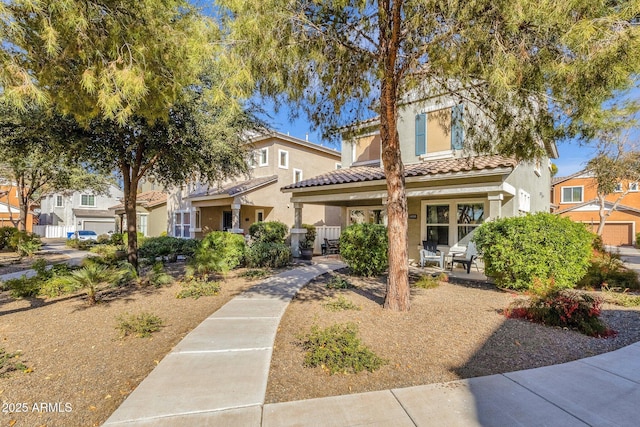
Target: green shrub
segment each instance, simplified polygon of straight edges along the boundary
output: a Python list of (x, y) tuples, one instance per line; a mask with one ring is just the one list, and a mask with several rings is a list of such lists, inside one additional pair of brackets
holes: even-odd
[[(137, 243), (138, 247), (142, 246), (145, 242), (146, 238), (142, 232), (138, 231), (136, 235), (137, 235)], [(122, 244), (127, 245), (128, 245), (128, 233), (124, 232), (126, 233), (122, 233)]]
[(123, 245), (125, 241), (124, 240), (124, 234), (122, 233), (113, 233), (111, 236), (111, 242), (109, 242), (113, 245)]
[(28, 277), (24, 275), (19, 278), (10, 279), (4, 282), (4, 287), (9, 290), (11, 297), (15, 299), (24, 298), (31, 298), (36, 296), (39, 294), (43, 281), (36, 276)]
[(299, 245), (301, 249), (313, 249), (317, 233), (315, 225), (306, 224), (302, 224), (302, 227), (306, 229), (307, 231), (304, 237), (300, 240)]
[(374, 276), (382, 274), (388, 267), (388, 240), (386, 227), (381, 225), (364, 223), (365, 224), (355, 224), (348, 227), (343, 231), (340, 237), (340, 253), (342, 258), (352, 270), (355, 275), (364, 276)]
[(105, 244), (110, 244), (111, 242), (111, 236), (108, 234), (104, 233), (97, 236), (97, 243), (102, 245)]
[(283, 267), (289, 264), (292, 256), (290, 247), (283, 243), (263, 242), (255, 242), (247, 248), (246, 257), (247, 266), (254, 268), (268, 267), (269, 268), (278, 268)]
[(244, 238), (242, 235), (219, 231), (215, 231), (206, 235), (199, 246), (190, 262), (189, 274), (198, 273), (198, 274), (225, 273), (240, 265), (244, 259), (246, 246)]
[(436, 288), (440, 285), (439, 279), (430, 275), (423, 275), (414, 283), (414, 287), (415, 287), (423, 289), (431, 289)]
[(604, 298), (606, 302), (621, 306), (628, 307), (633, 307), (640, 306), (640, 295), (636, 295), (627, 293), (627, 289), (615, 288), (610, 288), (604, 285), (602, 289)]
[(330, 280), (327, 282), (326, 287), (329, 289), (347, 289), (355, 287), (349, 282), (343, 278), (339, 276), (332, 276)]
[(367, 347), (363, 344), (357, 336), (357, 326), (351, 322), (343, 325), (337, 324), (321, 330), (317, 325), (313, 326), (310, 333), (301, 338), (301, 345), (306, 351), (304, 365), (308, 367), (321, 367), (332, 374), (339, 373), (356, 373), (366, 370), (372, 373), (388, 362), (376, 355)]
[(547, 325), (574, 328), (586, 335), (597, 337), (604, 337), (615, 336), (616, 332), (608, 329), (599, 317), (603, 300), (584, 292), (564, 289), (556, 289), (547, 293), (532, 296), (530, 300), (515, 301), (505, 313), (509, 318), (523, 318)]
[(330, 311), (337, 311), (354, 310), (358, 311), (362, 309), (349, 300), (344, 297), (343, 295), (339, 295), (336, 299), (330, 301), (324, 304), (325, 308)]
[(19, 230), (13, 233), (9, 239), (8, 244), (8, 248), (17, 252), (21, 256), (33, 256), (41, 248), (42, 244), (39, 236), (35, 234)]
[(0, 250), (4, 249), (9, 247), (9, 243), (14, 234), (18, 232), (18, 229), (17, 229), (13, 227), (1, 227), (0, 230)]
[(145, 312), (135, 315), (126, 313), (117, 317), (118, 324), (116, 327), (121, 333), (121, 338), (131, 335), (135, 335), (139, 337), (149, 337), (154, 332), (160, 330), (164, 323), (161, 318), (151, 313)]
[(594, 254), (591, 259), (587, 272), (578, 284), (579, 287), (589, 289), (603, 287), (630, 289), (640, 289), (640, 282), (636, 272), (626, 268), (620, 258), (619, 254), (609, 252), (604, 250)]
[(88, 250), (92, 253), (97, 254), (113, 263), (118, 260), (118, 252), (126, 250), (123, 246), (118, 245), (106, 244), (99, 245), (94, 245)]
[(91, 249), (94, 245), (94, 243), (90, 240), (66, 239), (65, 246), (80, 250), (84, 250), (87, 251)]
[(498, 286), (519, 290), (526, 290), (534, 283), (534, 279), (551, 280), (557, 289), (574, 287), (587, 271), (592, 250), (591, 245), (594, 237), (583, 224), (573, 222), (569, 219), (548, 213), (539, 213), (520, 217), (503, 218), (484, 223), (476, 230), (474, 240), (485, 262), (485, 274), (493, 278)]
[(192, 298), (197, 299), (203, 296), (213, 296), (218, 294), (221, 288), (219, 283), (214, 281), (208, 281), (208, 277), (206, 275), (198, 279), (193, 277), (189, 279), (182, 284), (182, 290), (180, 290), (176, 296), (177, 299)]
[(277, 221), (270, 221), (268, 222), (256, 222), (250, 226), (249, 231), (250, 236), (257, 242), (274, 243), (279, 243), (283, 244), (288, 233), (288, 228), (284, 223)]
[(640, 233), (637, 233), (636, 236), (635, 242), (636, 248), (640, 248)]
[(170, 236), (164, 236), (160, 237), (152, 237), (145, 239), (144, 243), (139, 246), (139, 257), (146, 259), (150, 262), (154, 263), (157, 258), (163, 258), (168, 257), (172, 260), (172, 256), (178, 257), (177, 256), (182, 245), (181, 241), (182, 239)]
[(156, 263), (140, 278), (138, 283), (142, 286), (150, 286), (159, 287), (172, 284), (174, 282), (174, 278), (170, 275), (164, 271), (164, 267), (162, 263)]

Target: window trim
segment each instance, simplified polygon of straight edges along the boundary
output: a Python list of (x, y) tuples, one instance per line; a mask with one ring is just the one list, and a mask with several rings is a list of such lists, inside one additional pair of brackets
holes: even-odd
[[(560, 193), (561, 203), (566, 204), (573, 204), (582, 203), (584, 200), (584, 185), (576, 185), (572, 186), (562, 186), (560, 189)], [(581, 196), (579, 201), (569, 201), (565, 200), (564, 195), (564, 189), (566, 189), (567, 188), (580, 188), (581, 190)]]
[[(259, 155), (258, 162), (258, 166), (268, 166), (269, 158), (269, 154), (268, 149), (269, 148), (265, 147), (258, 150)], [(264, 158), (264, 163), (263, 160), (263, 156)], [(262, 153), (264, 153), (264, 157), (263, 155)]]
[[(282, 169), (288, 169), (289, 167), (289, 154), (288, 150), (278, 149), (278, 167)], [(285, 156), (285, 163), (283, 166), (282, 162), (283, 156), (282, 158), (283, 153)]]
[[(293, 171), (293, 183), (296, 183), (301, 181), (304, 179), (303, 176), (303, 171), (300, 169), (294, 168)], [(298, 181), (296, 181), (296, 173), (300, 172), (300, 180)]]
[(335, 169), (338, 170), (338, 169), (342, 169), (342, 163), (340, 162), (336, 162), (335, 165)]
[[(64, 207), (64, 197), (61, 195), (55, 195), (54, 198), (55, 198), (54, 203), (54, 207), (59, 208)], [(58, 200), (60, 200), (60, 203), (58, 203)]]
[[(256, 223), (260, 222), (264, 222), (265, 218), (264, 211), (264, 209), (256, 209), (255, 212), (255, 221)], [(262, 216), (262, 220), (260, 221), (258, 218), (258, 216), (261, 212)]]
[[(638, 182), (637, 181), (635, 182), (630, 182), (629, 185), (629, 192), (636, 192), (640, 191), (639, 188)], [(632, 186), (635, 186), (635, 188), (632, 188)]]
[[(179, 238), (190, 238), (193, 227), (192, 220), (193, 222), (193, 215), (191, 209), (184, 209), (182, 210), (174, 211), (173, 218), (173, 236)], [(185, 214), (189, 214), (189, 221), (187, 224), (185, 221)], [(187, 225), (189, 226), (188, 231), (188, 235), (185, 236), (185, 226)], [(180, 232), (178, 236), (176, 230), (179, 226)], [(177, 217), (179, 214), (180, 222), (177, 221)]]
[[(80, 206), (83, 207), (96, 207), (96, 196), (91, 194), (81, 194), (80, 197)], [(83, 198), (85, 197), (89, 198), (89, 197), (93, 198), (93, 204), (87, 204), (83, 203)]]
[[(449, 205), (449, 242), (446, 246), (451, 247), (455, 245), (459, 242), (458, 237), (458, 228), (460, 225), (458, 222), (457, 213), (458, 205), (463, 204), (484, 204), (484, 222), (486, 222), (489, 211), (489, 202), (487, 199), (477, 198), (461, 199), (450, 199), (434, 200), (424, 199), (420, 201), (420, 212), (419, 216), (420, 222), (420, 232), (421, 240), (426, 240), (427, 232), (426, 206), (436, 206)], [(467, 224), (467, 226), (478, 226), (482, 224)], [(439, 225), (437, 224), (430, 224), (431, 225)]]

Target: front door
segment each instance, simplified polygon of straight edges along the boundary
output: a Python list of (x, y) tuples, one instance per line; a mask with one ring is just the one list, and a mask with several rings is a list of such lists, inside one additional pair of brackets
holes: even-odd
[(232, 212), (230, 211), (223, 211), (223, 223), (222, 227), (223, 231), (227, 231), (233, 228), (232, 220)]

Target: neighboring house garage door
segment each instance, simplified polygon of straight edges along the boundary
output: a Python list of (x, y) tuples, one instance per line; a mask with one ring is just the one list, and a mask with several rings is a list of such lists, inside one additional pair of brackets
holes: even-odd
[(88, 230), (95, 231), (98, 235), (107, 233), (107, 232), (115, 230), (115, 222), (85, 221), (83, 223), (83, 229)]
[(631, 245), (633, 240), (632, 235), (632, 223), (605, 223), (602, 238), (603, 236), (603, 243), (607, 245), (613, 245), (617, 246), (624, 245)]

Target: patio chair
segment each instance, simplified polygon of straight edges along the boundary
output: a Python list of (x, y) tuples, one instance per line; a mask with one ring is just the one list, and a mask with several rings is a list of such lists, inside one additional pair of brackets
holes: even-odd
[(479, 268), (476, 261), (478, 254), (477, 249), (474, 242), (469, 242), (466, 248), (464, 255), (460, 256), (458, 255), (454, 255), (451, 260), (451, 269), (452, 271), (455, 263), (461, 264), (465, 266), (468, 274), (470, 274), (471, 265), (474, 264), (479, 272)]
[(434, 241), (423, 241), (423, 249), (420, 250), (420, 266), (423, 268), (426, 262), (436, 262), (442, 270), (444, 268), (445, 262), (444, 258), (445, 254), (437, 249), (437, 243)]

